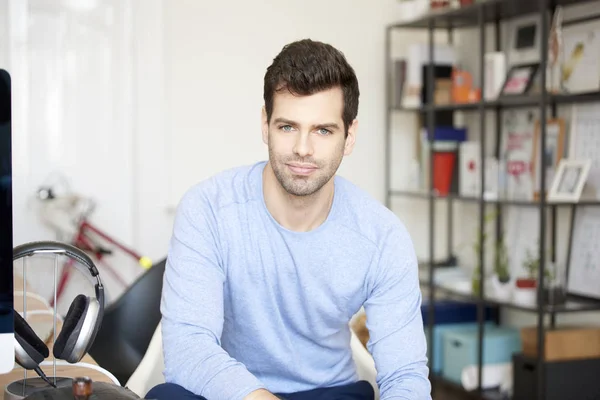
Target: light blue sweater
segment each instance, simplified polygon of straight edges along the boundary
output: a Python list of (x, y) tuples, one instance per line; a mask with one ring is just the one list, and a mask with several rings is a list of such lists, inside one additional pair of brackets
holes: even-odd
[(326, 221), (313, 231), (303, 233), (286, 230), (274, 220), (265, 205), (262, 189), (262, 173), (265, 161), (254, 165), (228, 170), (196, 185), (186, 192), (178, 206), (165, 274), (161, 309), (166, 381), (175, 383), (210, 400), (236, 400), (259, 388), (266, 388), (274, 393), (287, 393), (350, 383), (357, 379), (350, 346), (349, 320), (364, 304), (370, 337), (368, 347), (375, 360), (381, 399), (430, 399), (425, 337), (420, 309), (421, 301), (416, 258), (409, 234), (393, 213), (345, 179), (336, 176), (333, 205)]

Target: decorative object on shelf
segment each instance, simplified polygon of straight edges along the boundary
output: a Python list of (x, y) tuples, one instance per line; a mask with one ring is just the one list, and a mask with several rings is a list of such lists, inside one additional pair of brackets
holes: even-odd
[(519, 65), (539, 62), (540, 58), (540, 53), (542, 34), (542, 28), (539, 15), (526, 15), (513, 18), (507, 21), (506, 31), (509, 36), (506, 47), (507, 61), (509, 66)]
[(580, 93), (600, 90), (600, 31), (596, 22), (590, 22), (566, 26), (563, 30), (563, 46), (560, 79), (560, 83), (562, 91), (568, 93)]
[(562, 159), (559, 163), (558, 169), (548, 195), (548, 202), (570, 202), (575, 203), (579, 201), (590, 170), (591, 164), (591, 160), (580, 160)]
[[(480, 236), (477, 231), (475, 232), (476, 238), (473, 244), (473, 249), (476, 261), (476, 264), (472, 275), (471, 284), (472, 294), (476, 296), (480, 296), (480, 289), (482, 281), (481, 278), (481, 266), (479, 254), (483, 245), (485, 247), (488, 238), (488, 234), (485, 229), (488, 223), (496, 218), (497, 214), (497, 211), (493, 211), (484, 216), (484, 227), (482, 227), (483, 233), (481, 241)], [(485, 261), (483, 266), (485, 269)]]
[(526, 305), (533, 305), (537, 303), (537, 282), (539, 263), (538, 252), (532, 252), (529, 248), (526, 253), (526, 258), (523, 264), (524, 269), (528, 272), (526, 276), (518, 277), (515, 282), (514, 300), (518, 303)]
[(473, 87), (472, 75), (468, 71), (455, 67), (452, 71), (452, 92), (451, 101), (455, 104), (461, 104), (478, 102), (481, 96), (481, 92), (479, 88)]
[(450, 4), (450, 0), (430, 0), (430, 6), (432, 10), (436, 10), (440, 9), (449, 8)]
[[(552, 182), (554, 178), (556, 170), (560, 161), (564, 157), (565, 139), (565, 122), (563, 118), (556, 118), (547, 120), (546, 127), (546, 149), (544, 157), (546, 178), (546, 182)], [(539, 119), (535, 124), (532, 159), (531, 164), (533, 168), (532, 172), (534, 177), (535, 190), (533, 195), (534, 199), (539, 200), (541, 183), (540, 151), (541, 143), (541, 127)], [(551, 185), (546, 184), (546, 188)]]
[(515, 292), (515, 300), (521, 303), (531, 304), (535, 303), (535, 292), (537, 285), (537, 276), (536, 272), (539, 265), (539, 259), (533, 255), (528, 248), (526, 259), (523, 266), (527, 272), (526, 276), (518, 277), (515, 282), (516, 289)]
[(508, 257), (508, 253), (503, 236), (496, 243), (494, 265), (494, 274), (492, 282), (496, 299), (502, 301), (509, 301), (512, 296), (512, 290), (513, 286), (511, 282), (510, 266)]
[(549, 262), (546, 270), (547, 272), (547, 276), (544, 285), (544, 303), (548, 305), (560, 305), (566, 303), (566, 277), (564, 268), (560, 268), (559, 264), (555, 262)]
[[(423, 100), (424, 94), (428, 91), (424, 88), (427, 83), (426, 66), (429, 65), (429, 47), (428, 43), (414, 43), (409, 45), (407, 54), (405, 58), (407, 60), (406, 73), (406, 77), (404, 85), (404, 90), (402, 102), (404, 107), (419, 107), (423, 105)], [(436, 44), (433, 50), (435, 63), (434, 73), (439, 72), (435, 79), (444, 78), (451, 78), (452, 67), (456, 64), (456, 56), (454, 48), (450, 45), (446, 45)], [(443, 77), (441, 72), (444, 72)]]
[(596, 207), (580, 207), (577, 210), (574, 222), (572, 242), (568, 264), (567, 292), (579, 296), (597, 299), (600, 299), (600, 226), (600, 208)]
[[(526, 256), (523, 266), (527, 273), (526, 277), (521, 277), (516, 280), (515, 285), (519, 290), (515, 290), (515, 301), (530, 305), (537, 304), (538, 271), (540, 267), (539, 248), (539, 239), (536, 250), (527, 249)], [(548, 305), (556, 305), (563, 304), (566, 300), (566, 289), (565, 291), (566, 278), (564, 269), (559, 268), (559, 264), (550, 260), (552, 251), (547, 248), (547, 253), (544, 271), (544, 280), (543, 293), (544, 303)]]
[(520, 112), (512, 110), (505, 113), (503, 117), (503, 125), (501, 157), (504, 163), (505, 181), (506, 186), (501, 188), (504, 192), (505, 197), (510, 200), (532, 200), (533, 196), (533, 177), (531, 174), (532, 167), (531, 162), (531, 157), (533, 150), (533, 141), (535, 126), (533, 112)]
[(497, 99), (501, 92), (506, 75), (506, 56), (504, 52), (498, 51), (500, 52), (490, 52), (486, 53), (484, 58), (485, 68), (485, 73), (484, 94), (483, 96), (486, 101), (492, 101)]
[(461, 143), (459, 147), (459, 195), (467, 197), (475, 197), (479, 195), (480, 191), (480, 155), (480, 143), (476, 141), (470, 140)]
[(547, 90), (551, 93), (557, 93), (561, 90), (560, 77), (560, 68), (563, 57), (563, 44), (562, 31), (563, 11), (561, 6), (557, 6), (553, 18), (549, 34), (547, 69)]
[(522, 95), (527, 94), (536, 76), (539, 67), (539, 63), (532, 63), (528, 64), (521, 64), (513, 66), (510, 68), (507, 74), (501, 90), (501, 96)]
[(600, 199), (600, 103), (590, 103), (588, 104), (578, 104), (573, 106), (571, 112), (571, 124), (569, 136), (569, 158), (577, 160), (591, 160), (591, 166), (586, 184), (585, 194), (594, 199)]
[(399, 9), (397, 14), (401, 21), (410, 21), (421, 17), (426, 14), (430, 12), (430, 0), (399, 0)]
[(407, 62), (403, 57), (398, 59), (394, 59), (392, 62), (390, 74), (391, 74), (390, 81), (391, 86), (389, 92), (390, 100), (390, 105), (394, 108), (398, 108), (402, 106), (403, 97), (404, 93), (404, 86), (406, 79), (406, 74)]

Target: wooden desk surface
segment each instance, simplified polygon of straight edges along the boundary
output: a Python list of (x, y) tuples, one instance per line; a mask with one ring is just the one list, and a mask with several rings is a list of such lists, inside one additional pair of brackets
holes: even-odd
[[(52, 348), (54, 335), (53, 334), (53, 318), (51, 314), (43, 314), (33, 313), (26, 318), (28, 322), (36, 332), (46, 337), (45, 341), (50, 351), (50, 356), (45, 361), (53, 362)], [(56, 365), (56, 375), (66, 377), (88, 376), (94, 381), (113, 383), (111, 379), (100, 371), (82, 366), (67, 365), (69, 366)], [(15, 363), (15, 367), (9, 374), (0, 375), (0, 400), (4, 400), (4, 391), (6, 386), (12, 382), (24, 378), (24, 369)], [(41, 303), (32, 303), (28, 298), (27, 311), (41, 310), (48, 309)], [(41, 367), (45, 374), (49, 377), (53, 376), (53, 365)], [(86, 354), (80, 362), (97, 365), (91, 356)], [(33, 371), (27, 371), (27, 378), (39, 376)], [(63, 324), (57, 319), (57, 331), (59, 332)], [(16, 300), (14, 304), (18, 304)]]

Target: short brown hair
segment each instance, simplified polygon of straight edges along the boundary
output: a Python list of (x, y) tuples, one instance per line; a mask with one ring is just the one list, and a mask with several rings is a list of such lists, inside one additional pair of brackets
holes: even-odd
[(276, 91), (287, 90), (294, 95), (309, 95), (324, 90), (339, 86), (342, 90), (344, 99), (343, 120), (346, 134), (350, 125), (358, 113), (359, 93), (358, 81), (354, 71), (347, 61), (343, 53), (332, 46), (321, 42), (308, 39), (304, 39), (286, 45), (274, 59), (272, 63), (267, 69), (264, 79), (264, 100), (268, 122), (271, 118), (273, 107), (273, 98)]

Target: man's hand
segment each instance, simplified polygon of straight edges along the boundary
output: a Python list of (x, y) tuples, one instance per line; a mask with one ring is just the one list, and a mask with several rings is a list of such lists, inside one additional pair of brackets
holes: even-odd
[(263, 389), (259, 389), (250, 393), (249, 395), (244, 398), (244, 400), (279, 400), (279, 398), (268, 391)]

